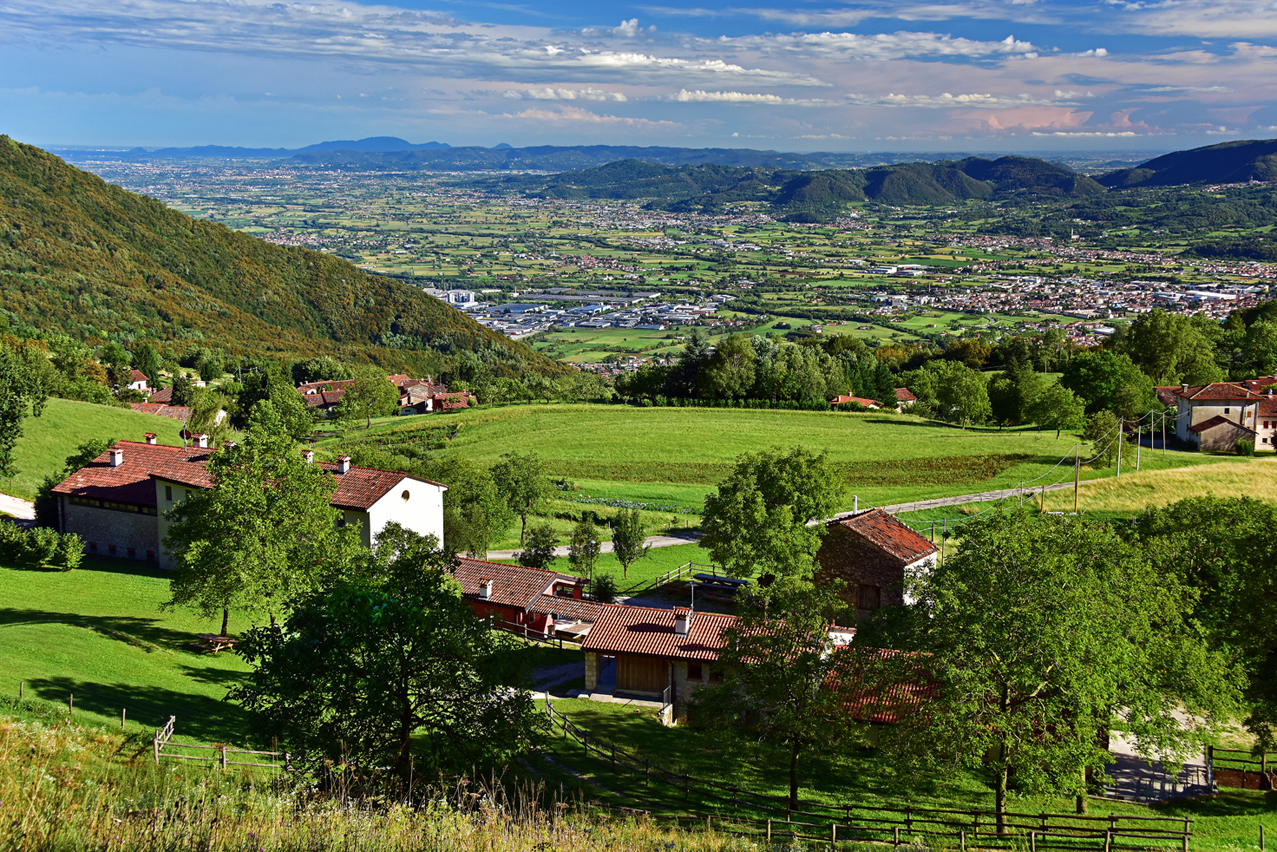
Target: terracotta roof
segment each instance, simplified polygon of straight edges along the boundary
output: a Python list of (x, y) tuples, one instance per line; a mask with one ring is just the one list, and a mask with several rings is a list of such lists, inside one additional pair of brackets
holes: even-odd
[(1186, 391), (1181, 388), (1177, 395), (1193, 401), (1249, 401), (1261, 398), (1261, 394), (1257, 391), (1248, 389), (1243, 383), (1219, 382), (1202, 386), (1190, 387)]
[(866, 407), (880, 407), (880, 404), (875, 400), (848, 395), (838, 395), (831, 400), (831, 404), (856, 403)]
[(130, 381), (131, 383), (140, 381), (145, 383), (149, 381), (147, 376), (141, 371), (136, 369), (132, 369), (130, 375)]
[(938, 548), (930, 541), (882, 509), (874, 508), (839, 520), (831, 521), (828, 526), (840, 525), (850, 530), (885, 552), (903, 561), (907, 564), (938, 552)]
[(583, 645), (584, 650), (613, 654), (618, 653), (644, 655), (664, 658), (715, 661), (722, 646), (721, 632), (735, 621), (735, 616), (704, 612), (694, 612), (688, 635), (676, 634), (674, 628), (675, 610), (634, 606), (611, 606), (601, 611)]
[(856, 685), (849, 687), (842, 703), (853, 719), (861, 723), (895, 724), (915, 712), (938, 693), (939, 687), (927, 665), (929, 655), (850, 645), (841, 647), (834, 653), (843, 655), (836, 668), (839, 676)]
[[(102, 454), (89, 465), (73, 474), (53, 489), (57, 493), (146, 506), (156, 506), (155, 488), (149, 479), (156, 478), (200, 488), (211, 487), (212, 481), (205, 467), (213, 449), (172, 447), (119, 440), (114, 446), (123, 450), (123, 464), (113, 469), (109, 464), (109, 452)], [(366, 510), (406, 478), (443, 488), (440, 484), (401, 473), (353, 466), (346, 474), (336, 475), (336, 464), (318, 463), (320, 467), (335, 475), (337, 487), (330, 501), (334, 507)]]
[(327, 407), (337, 404), (344, 397), (345, 389), (340, 389), (336, 390), (304, 394), (303, 399), (308, 407)]
[(895, 393), (897, 402), (907, 402), (916, 401), (917, 397), (907, 388), (896, 388)]
[(543, 613), (553, 613), (560, 619), (570, 618), (582, 621), (596, 622), (604, 610), (609, 607), (618, 606), (617, 604), (603, 604), (595, 601), (581, 600), (553, 595), (542, 595), (530, 608), (532, 612)]
[(1164, 405), (1171, 407), (1176, 407), (1181, 390), (1181, 386), (1156, 386), (1155, 391), (1160, 402)]
[(119, 440), (113, 446), (123, 450), (122, 465), (112, 468), (109, 463), (109, 451), (102, 454), (89, 464), (72, 474), (52, 489), (56, 493), (92, 499), (99, 499), (139, 506), (157, 507), (156, 490), (152, 477), (158, 474), (168, 474), (167, 478), (181, 482), (179, 475), (188, 474), (191, 469), (202, 471), (211, 451), (207, 449), (174, 447)]
[(149, 403), (130, 403), (130, 408), (135, 411), (182, 421), (190, 420), (191, 408), (183, 406), (173, 406), (165, 404)]
[(474, 397), (470, 394), (466, 392), (455, 392), (439, 394), (434, 397), (436, 411), (440, 410), (445, 411), (467, 408)]
[(297, 387), (298, 392), (303, 394), (316, 393), (328, 390), (343, 390), (354, 383), (355, 379), (350, 380), (336, 380), (318, 381), (300, 384)]
[(1189, 427), (1189, 431), (1195, 433), (1200, 434), (1217, 427), (1226, 424), (1250, 433), (1255, 434), (1254, 430), (1239, 424), (1221, 415), (1216, 415), (1202, 422)]
[(1277, 383), (1277, 376), (1264, 376), (1251, 379), (1241, 380), (1236, 383), (1256, 392), (1265, 391), (1271, 386)]
[(561, 575), (556, 572), (527, 567), (467, 558), (461, 558), (452, 575), (461, 583), (464, 595), (468, 597), (480, 597), (480, 579), (492, 580), (492, 593), (486, 600), (492, 603), (530, 610), (550, 588)]
[(173, 390), (171, 386), (162, 389), (154, 390), (149, 394), (148, 402), (155, 404), (163, 404), (167, 405), (171, 403)]
[(1261, 400), (1258, 406), (1258, 415), (1262, 417), (1270, 417), (1277, 414), (1277, 397), (1267, 398)]

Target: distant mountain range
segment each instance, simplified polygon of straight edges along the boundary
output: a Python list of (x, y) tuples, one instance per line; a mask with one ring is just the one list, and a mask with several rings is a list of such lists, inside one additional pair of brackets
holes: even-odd
[(396, 137), (371, 137), (359, 140), (340, 140), (323, 142), (297, 149), (275, 148), (253, 148), (210, 145), (180, 148), (173, 147), (156, 149), (137, 147), (127, 150), (86, 149), (80, 148), (52, 148), (52, 152), (70, 162), (78, 162), (87, 159), (110, 159), (127, 160), (214, 158), (241, 159), (273, 159), (320, 152), (340, 151), (358, 153), (373, 153), (421, 151), (450, 148), (446, 143), (434, 142), (415, 144)]
[(277, 246), (217, 223), (191, 218), (154, 199), (127, 192), (38, 149), (0, 135), (0, 326), (58, 331), (86, 341), (139, 338), (218, 347), (230, 354), (295, 358), (329, 354), (353, 363), (371, 362), (392, 370), (435, 375), (462, 361), (503, 377), (532, 372), (558, 376), (569, 369), (485, 327), (407, 283), (365, 272), (338, 257), (304, 249)]
[(1219, 184), (1277, 180), (1277, 140), (1249, 140), (1228, 142), (1164, 155), (1145, 162), (1134, 168), (1117, 170), (1097, 178), (1098, 182), (1107, 187), (1114, 188), (1161, 186), (1198, 183)]

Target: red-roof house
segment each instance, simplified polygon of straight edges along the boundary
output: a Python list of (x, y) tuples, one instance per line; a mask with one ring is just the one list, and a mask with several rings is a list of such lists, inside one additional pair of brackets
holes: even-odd
[(138, 369), (132, 369), (130, 375), (128, 388), (134, 390), (139, 391), (144, 393), (148, 391), (148, 377)]
[(476, 615), (482, 618), (493, 617), (501, 620), (507, 628), (518, 630), (524, 628), (530, 633), (541, 636), (559, 636), (574, 641), (588, 635), (599, 615), (607, 605), (583, 599), (584, 580), (578, 577), (524, 566), (461, 558), (453, 574), (461, 585), (463, 594), (470, 602)]
[[(174, 447), (158, 445), (150, 435), (145, 443), (118, 440), (111, 448), (52, 488), (59, 501), (59, 528), (62, 533), (76, 533), (85, 539), (88, 551), (158, 561), (161, 567), (170, 567), (170, 561), (161, 544), (169, 526), (165, 513), (193, 492), (213, 485), (205, 466), (213, 451), (204, 446)], [(443, 541), (442, 495), (447, 486), (397, 472), (351, 466), (347, 457), (340, 457), (337, 463), (316, 463), (334, 475), (337, 485), (330, 504), (339, 511), (338, 524), (360, 523), (365, 546), (391, 521), (422, 534), (431, 534)]]
[(836, 405), (854, 403), (870, 409), (876, 409), (881, 408), (880, 403), (875, 400), (848, 395), (838, 395), (830, 401), (830, 405)]
[(930, 569), (939, 550), (934, 544), (882, 509), (869, 509), (827, 522), (825, 537), (816, 556), (819, 566), (814, 578), (817, 582), (838, 579), (846, 584), (843, 593), (844, 600), (856, 609), (857, 618), (862, 619), (881, 607), (905, 603), (905, 579), (914, 572)]
[[(1260, 429), (1259, 405), (1265, 400), (1273, 398), (1268, 376), (1256, 379), (1231, 382), (1220, 382), (1199, 386), (1182, 385), (1174, 394), (1177, 411), (1176, 436), (1181, 442), (1203, 450), (1232, 450), (1237, 439), (1254, 440)], [(1270, 442), (1256, 441), (1256, 449), (1274, 449), (1270, 436)]]
[(907, 388), (902, 387), (895, 389), (896, 409), (900, 412), (905, 412), (918, 401), (916, 395)]

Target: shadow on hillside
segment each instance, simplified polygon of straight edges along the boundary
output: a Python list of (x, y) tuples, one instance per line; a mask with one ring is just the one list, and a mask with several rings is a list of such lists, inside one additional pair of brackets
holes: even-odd
[(175, 717), (176, 740), (223, 741), (238, 744), (246, 744), (247, 714), (239, 706), (213, 697), (189, 694), (159, 687), (128, 684), (107, 684), (82, 681), (67, 677), (30, 680), (26, 685), (27, 690), (42, 699), (66, 705), (69, 695), (74, 695), (74, 709), (117, 718), (122, 708), (126, 710), (128, 720), (151, 727), (162, 727), (171, 715)]
[(195, 654), (188, 644), (196, 638), (191, 633), (161, 626), (159, 619), (124, 616), (94, 616), (30, 609), (0, 608), (0, 626), (26, 624), (61, 624), (89, 630), (107, 638), (127, 644), (149, 653), (163, 649), (173, 650), (183, 654)]
[(103, 572), (166, 579), (171, 578), (172, 572), (158, 568), (155, 563), (135, 559), (117, 558), (94, 555), (86, 555), (77, 570)]

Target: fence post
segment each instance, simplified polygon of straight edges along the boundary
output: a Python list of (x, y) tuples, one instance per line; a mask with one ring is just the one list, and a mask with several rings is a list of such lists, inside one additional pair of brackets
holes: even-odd
[(160, 742), (159, 744), (160, 734), (159, 729), (156, 729), (153, 741), (154, 757), (155, 762), (158, 766), (159, 762)]
[(126, 720), (126, 708), (121, 708), (121, 726), (122, 730), (125, 726)]
[(68, 703), (69, 713), (73, 713), (73, 694), (69, 694), (68, 699)]
[(291, 769), (291, 757), (290, 753), (285, 752), (283, 756), (284, 758), (284, 768), (285, 772), (289, 772)]
[(900, 843), (899, 838), (900, 831), (900, 827), (898, 825), (893, 827), (894, 831), (893, 844), (894, 847), (899, 847)]
[(227, 749), (225, 745), (222, 745), (220, 749), (220, 765), (223, 772), (227, 767)]
[(24, 691), (24, 682), (20, 681), (19, 686), (18, 696), (20, 700), (23, 699)]
[(1030, 848), (1030, 852), (1036, 852), (1036, 832), (1031, 830), (1029, 833)]
[(772, 821), (769, 817), (766, 822), (766, 836), (768, 845), (770, 849), (772, 838)]
[(644, 763), (644, 778), (645, 786), (648, 786), (650, 782), (650, 760), (645, 758)]
[(1112, 829), (1106, 829), (1105, 831), (1104, 852), (1110, 852), (1111, 848), (1112, 833)]
[(834, 821), (831, 825), (831, 850), (836, 847), (837, 839), (837, 825)]
[(966, 852), (966, 835), (965, 830), (960, 830), (960, 852)]
[(1266, 848), (1265, 833), (1264, 825), (1261, 823), (1259, 826), (1259, 844), (1260, 852), (1265, 852)]

